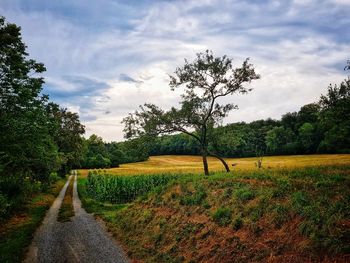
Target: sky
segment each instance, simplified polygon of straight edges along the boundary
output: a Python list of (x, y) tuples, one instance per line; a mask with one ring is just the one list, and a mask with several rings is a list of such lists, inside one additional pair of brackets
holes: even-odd
[(177, 68), (184, 64), (184, 59), (193, 60), (197, 53), (212, 50), (215, 56), (226, 55), (233, 59), (234, 66), (239, 67), (247, 56), (262, 78), (248, 85), (254, 90), (245, 95), (233, 95), (223, 100), (239, 105), (239, 109), (231, 112), (222, 124), (242, 121), (249, 122), (253, 120), (271, 118), (278, 119), (287, 112), (298, 111), (303, 105), (317, 101), (321, 94), (325, 94), (329, 84), (339, 83), (346, 78), (345, 65), (350, 56), (350, 0), (252, 0), (248, 1), (228, 0), (128, 0), (73, 0), (0, 0), (0, 13), (7, 21), (21, 26), (23, 39), (27, 46), (30, 57), (45, 64), (47, 70), (44, 75), (45, 83), (43, 93), (48, 94), (53, 101), (79, 114), (81, 122), (86, 126), (86, 136), (96, 133), (106, 141), (123, 141), (123, 127), (121, 120), (143, 103), (154, 103), (165, 109), (178, 105), (181, 91), (170, 91), (169, 78)]

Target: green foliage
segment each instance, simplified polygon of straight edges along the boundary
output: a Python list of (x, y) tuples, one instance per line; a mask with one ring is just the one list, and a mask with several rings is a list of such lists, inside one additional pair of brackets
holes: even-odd
[(247, 201), (253, 199), (255, 197), (255, 193), (248, 187), (244, 187), (237, 189), (234, 193), (236, 198), (239, 200), (243, 201)]
[(190, 63), (185, 59), (185, 65), (176, 69), (174, 76), (170, 76), (171, 79), (169, 84), (172, 90), (181, 87), (185, 90), (184, 94), (181, 96), (180, 107), (165, 111), (153, 104), (146, 103), (138, 110), (123, 119), (125, 136), (126, 138), (145, 137), (154, 137), (160, 134), (168, 134), (180, 132), (184, 133), (190, 136), (197, 142), (200, 147), (200, 152), (203, 157), (203, 164), (205, 176), (209, 174), (209, 170), (206, 157), (212, 155), (218, 158), (223, 164), (228, 173), (229, 167), (225, 161), (216, 153), (210, 151), (208, 147), (209, 142), (213, 140), (212, 131), (215, 125), (219, 124), (230, 111), (238, 107), (231, 103), (224, 104), (220, 103), (219, 98), (238, 93), (248, 93), (251, 89), (246, 88), (244, 84), (260, 78), (256, 73), (253, 65), (249, 63), (249, 59), (245, 60), (240, 68), (233, 68), (232, 59), (226, 56), (220, 57), (215, 57), (211, 51), (207, 50), (205, 52), (197, 54), (196, 59)]
[(319, 147), (319, 151), (328, 152), (350, 152), (350, 78), (346, 78), (340, 85), (329, 85), (326, 95), (322, 95), (320, 101), (321, 109), (321, 113), (320, 117), (321, 121), (321, 126), (324, 131), (324, 138), (321, 142)]
[(100, 201), (107, 201), (113, 203), (125, 203), (133, 200), (137, 197), (150, 192), (155, 189), (159, 186), (163, 186), (176, 179), (180, 176), (178, 175), (171, 175), (167, 174), (159, 175), (119, 176), (107, 175), (99, 174), (95, 172), (90, 172), (86, 183), (87, 187), (87, 191), (90, 196)]
[(228, 208), (222, 207), (220, 207), (214, 212), (212, 217), (214, 221), (218, 224), (222, 226), (224, 226), (228, 225), (231, 221), (232, 215), (232, 211)]
[[(208, 144), (208, 148), (209, 152), (214, 152), (226, 157), (245, 157), (252, 156), (298, 154), (323, 153), (349, 153), (350, 151), (350, 85), (350, 78), (343, 80), (340, 85), (329, 85), (326, 95), (322, 95), (319, 102), (305, 105), (297, 112), (290, 112), (283, 115), (280, 121), (268, 119), (266, 120), (260, 120), (249, 123), (240, 122), (214, 128), (210, 128), (210, 140)], [(184, 134), (176, 134), (178, 135), (165, 136), (156, 140), (151, 148), (152, 155), (169, 154), (201, 154), (200, 145), (194, 143), (196, 139), (190, 139), (188, 135)]]
[(92, 168), (96, 169), (100, 168), (119, 167), (120, 164), (147, 160), (149, 156), (148, 151), (149, 146), (149, 142), (145, 141), (141, 138), (135, 139), (117, 143), (116, 142), (108, 143), (104, 143), (102, 138), (94, 134), (85, 141), (85, 148), (82, 166), (84, 168)]
[[(85, 130), (79, 122), (78, 115), (59, 108), (58, 104), (50, 103), (48, 96), (41, 93), (44, 80), (41, 74), (46, 70), (43, 64), (29, 58), (25, 45), (22, 40), (20, 28), (16, 24), (6, 23), (4, 17), (0, 17), (0, 108), (0, 194), (4, 204), (6, 200), (7, 214), (18, 208), (32, 192), (45, 190), (50, 182), (50, 172), (66, 171), (77, 165), (80, 155), (81, 135)], [(6, 211), (2, 207), (2, 212)]]
[(195, 190), (194, 192), (186, 191), (183, 196), (181, 196), (180, 200), (180, 204), (185, 205), (202, 205), (205, 200), (207, 196), (207, 194), (205, 188), (204, 189), (203, 185), (195, 184)]

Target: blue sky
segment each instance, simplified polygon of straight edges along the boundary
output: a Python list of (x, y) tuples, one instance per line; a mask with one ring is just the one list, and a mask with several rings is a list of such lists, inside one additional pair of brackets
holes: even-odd
[(169, 86), (169, 74), (173, 73), (176, 67), (183, 64), (184, 58), (193, 59), (196, 53), (211, 49), (217, 57), (226, 54), (234, 59), (234, 64), (239, 66), (246, 57), (250, 57), (261, 78), (250, 85), (255, 89), (247, 95), (235, 95), (224, 99), (238, 104), (239, 108), (228, 116), (225, 122), (248, 121), (269, 117), (276, 118), (289, 111), (296, 111), (304, 104), (316, 101), (330, 83), (338, 83), (347, 77), (344, 67), (350, 56), (350, 0), (296, 0), (292, 1), (262, 0), (241, 1), (227, 0), (162, 1), (140, 0), (123, 1), (107, 0), (92, 1), (74, 0), (49, 1), (45, 0), (0, 0), (0, 12), (8, 21), (22, 26), (23, 41), (27, 44), (30, 57), (46, 65), (44, 93), (49, 94), (52, 100), (79, 113), (88, 135), (96, 133), (107, 141), (123, 139), (121, 119), (145, 102), (155, 103), (166, 109), (177, 105), (181, 91), (171, 92)]

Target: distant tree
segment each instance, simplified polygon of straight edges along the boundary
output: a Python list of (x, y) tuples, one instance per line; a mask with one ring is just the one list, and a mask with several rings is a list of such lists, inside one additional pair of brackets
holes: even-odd
[(295, 152), (295, 135), (291, 128), (277, 127), (275, 127), (266, 133), (266, 144), (267, 148), (271, 154), (290, 154), (294, 152)]
[(46, 108), (50, 118), (51, 122), (51, 133), (61, 155), (62, 161), (62, 165), (60, 169), (61, 175), (65, 175), (73, 168), (80, 167), (83, 156), (83, 140), (82, 136), (85, 132), (84, 126), (80, 122), (78, 113), (73, 113), (64, 108), (60, 108), (58, 104), (53, 103), (49, 103)]
[(306, 122), (299, 128), (299, 139), (302, 146), (305, 152), (305, 153), (309, 153), (313, 151), (313, 147), (315, 134), (315, 129), (313, 125), (313, 124)]
[(85, 151), (84, 158), (83, 167), (88, 168), (105, 168), (110, 167), (111, 163), (108, 153), (102, 138), (94, 134), (92, 134), (85, 142)]
[(307, 104), (301, 107), (301, 108), (297, 114), (296, 123), (296, 124), (298, 130), (304, 123), (309, 123), (314, 124), (312, 123), (317, 123), (319, 119), (320, 107), (320, 105), (316, 103), (310, 103), (312, 104)]
[(120, 164), (124, 162), (125, 158), (125, 155), (120, 148), (117, 143), (113, 142), (105, 145), (108, 153), (109, 158), (111, 163), (110, 162), (111, 167), (119, 167)]
[(246, 93), (251, 90), (243, 86), (244, 83), (248, 83), (255, 79), (259, 79), (259, 75), (255, 73), (253, 65), (246, 59), (241, 67), (237, 68), (233, 68), (231, 59), (226, 56), (220, 57), (214, 57), (211, 51), (197, 54), (196, 59), (190, 64), (186, 59), (184, 66), (176, 69), (175, 76), (171, 76), (170, 86), (173, 90), (179, 87), (184, 87), (185, 92), (181, 97), (180, 108), (172, 108), (168, 111), (164, 111), (155, 105), (151, 104), (146, 104), (133, 114), (129, 114), (123, 121), (125, 125), (124, 129), (126, 138), (130, 138), (140, 136), (153, 136), (170, 133), (181, 132), (193, 137), (199, 143), (203, 160), (204, 174), (209, 175), (207, 156), (210, 155), (219, 159), (225, 167), (226, 171), (230, 170), (225, 160), (215, 153), (209, 151), (208, 147), (212, 130), (232, 110), (238, 107), (232, 103), (224, 104), (220, 103), (219, 99), (235, 93)]
[(324, 138), (321, 143), (318, 150), (322, 152), (350, 152), (350, 78), (346, 78), (340, 85), (329, 85), (326, 95), (322, 95), (319, 103), (321, 107), (320, 120), (320, 124), (325, 133)]
[(293, 113), (288, 112), (282, 116), (281, 123), (284, 127), (284, 128), (288, 128), (292, 130), (294, 133), (296, 130), (296, 126), (298, 118), (298, 116), (297, 112), (291, 112)]

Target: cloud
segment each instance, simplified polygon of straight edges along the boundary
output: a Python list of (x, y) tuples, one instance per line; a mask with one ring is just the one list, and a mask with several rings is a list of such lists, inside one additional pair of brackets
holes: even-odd
[(121, 81), (135, 83), (139, 83), (139, 84), (143, 82), (141, 81), (136, 80), (128, 75), (123, 73), (124, 74), (120, 74), (119, 76), (119, 80)]
[(315, 101), (326, 89), (329, 83), (339, 83), (346, 75), (343, 69), (350, 53), (350, 34), (346, 34), (350, 25), (350, 6), (346, 0), (270, 0), (254, 1), (214, 0), (198, 1), (194, 0), (154, 1), (147, 0), (133, 1), (116, 1), (112, 0), (90, 1), (88, 6), (84, 0), (68, 1), (3, 0), (0, 11), (10, 21), (22, 26), (23, 40), (27, 45), (31, 57), (45, 64), (48, 70), (45, 75), (46, 82), (44, 90), (55, 101), (79, 113), (87, 129), (87, 134), (97, 133), (106, 140), (122, 140), (122, 118), (145, 102), (155, 103), (164, 108), (178, 105), (181, 89), (171, 93), (168, 85), (170, 76), (177, 67), (183, 65), (185, 57), (191, 62), (196, 53), (209, 49), (213, 50), (215, 55), (227, 55), (234, 58), (234, 65), (239, 66), (249, 56), (263, 78), (252, 83), (253, 91), (246, 96), (236, 95), (224, 99), (239, 104), (240, 109), (231, 113), (225, 122), (248, 121), (269, 117), (278, 118), (287, 111), (297, 111), (303, 104)]

